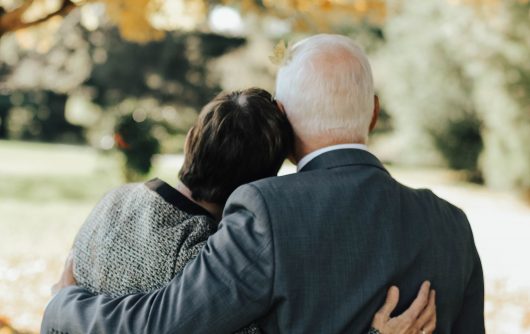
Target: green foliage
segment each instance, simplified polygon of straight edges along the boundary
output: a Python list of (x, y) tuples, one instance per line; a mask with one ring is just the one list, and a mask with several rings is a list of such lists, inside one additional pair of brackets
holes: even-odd
[(530, 4), (516, 1), (508, 1), (498, 13), (499, 18), (492, 22), (482, 22), (483, 29), (489, 38), (483, 42), (483, 52), (475, 53), (475, 57), (485, 56), (486, 60), (482, 67), (477, 68), (475, 76), (476, 85), (475, 92), (475, 100), (480, 109), (484, 124), (485, 149), (481, 160), (486, 180), (489, 185), (498, 188), (515, 188), (530, 194), (530, 47), (530, 26), (527, 21), (530, 16)]
[[(62, 22), (62, 28), (47, 52), (38, 52), (22, 48), (14, 36), (4, 36), (0, 42), (0, 75), (6, 82), (0, 85), (0, 138), (66, 142), (82, 142), (86, 140), (94, 146), (105, 149), (109, 148), (107, 137), (111, 136), (116, 118), (122, 114), (119, 107), (126, 101), (133, 99), (140, 105), (153, 100), (157, 102), (150, 111), (158, 121), (162, 120), (168, 133), (182, 136), (190, 125), (190, 112), (195, 115), (202, 106), (220, 91), (219, 78), (210, 75), (209, 66), (210, 61), (245, 43), (245, 39), (200, 32), (168, 33), (162, 40), (149, 42), (141, 45), (122, 39), (116, 28), (103, 24), (95, 31), (86, 30), (80, 22), (80, 15), (71, 15)], [(181, 145), (170, 140), (162, 146), (177, 150)]]
[(153, 135), (154, 122), (149, 119), (137, 119), (134, 114), (122, 116), (118, 121), (115, 130), (115, 140), (117, 148), (124, 154), (125, 158), (124, 174), (127, 182), (136, 181), (148, 174), (152, 166), (152, 158), (160, 149), (160, 145), (158, 141)]
[(105, 62), (95, 62), (90, 76), (83, 86), (92, 88), (93, 94), (93, 101), (102, 106), (109, 106), (114, 105), (129, 97), (142, 98), (154, 98), (161, 103), (190, 107), (198, 110), (220, 91), (220, 87), (217, 81), (209, 75), (208, 63), (232, 49), (243, 45), (245, 40), (241, 38), (234, 38), (205, 33), (169, 34), (161, 41), (153, 41), (142, 45), (122, 40), (116, 29), (108, 28), (93, 32), (87, 32), (87, 39), (97, 41), (90, 49), (93, 58), (103, 57)]
[(468, 174), (470, 180), (479, 182), (483, 180), (477, 165), (480, 153), (483, 147), (483, 143), (480, 131), (480, 121), (472, 116), (461, 119), (448, 121), (444, 126), (439, 128), (435, 127), (431, 129), (430, 134), (432, 138), (434, 146), (442, 155), (450, 168), (458, 170), (465, 170)]
[(8, 135), (7, 122), (9, 111), (10, 107), (11, 109), (11, 104), (9, 100), (9, 96), (1, 94), (0, 95), (0, 139), (6, 139)]
[(12, 94), (5, 108), (6, 137), (13, 139), (32, 140), (50, 142), (59, 142), (80, 143), (84, 142), (84, 129), (68, 122), (65, 117), (65, 103), (67, 99), (67, 95), (45, 90), (40, 91), (29, 91)]
[(447, 2), (407, 0), (398, 15), (389, 20), (384, 31), (387, 42), (378, 52), (377, 65), (382, 67), (380, 80), (383, 102), (393, 117), (396, 130), (402, 136), (410, 155), (404, 154), (399, 157), (404, 161), (430, 163), (440, 158), (451, 168), (467, 170), (472, 177), (482, 174), (489, 185), (502, 188), (530, 189), (530, 129), (530, 112), (528, 108), (530, 97), (530, 49), (528, 17), (530, 10), (530, 4), (513, 1), (499, 3), (495, 13), (486, 13)]

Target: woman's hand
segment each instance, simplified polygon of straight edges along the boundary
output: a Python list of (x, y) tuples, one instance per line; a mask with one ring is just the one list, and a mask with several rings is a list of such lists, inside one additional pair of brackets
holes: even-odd
[(73, 256), (72, 252), (70, 252), (65, 262), (65, 265), (59, 281), (51, 287), (52, 296), (56, 294), (59, 290), (65, 287), (72, 285), (76, 285), (77, 283), (74, 277), (73, 272), (73, 267), (74, 265), (73, 260)]
[(398, 316), (391, 318), (390, 315), (397, 305), (399, 298), (399, 289), (393, 285), (388, 291), (385, 303), (375, 315), (372, 324), (372, 330), (374, 333), (389, 334), (429, 334), (434, 332), (436, 325), (436, 316), (435, 291), (430, 289), (430, 282), (426, 281), (422, 285), (416, 298), (408, 309)]

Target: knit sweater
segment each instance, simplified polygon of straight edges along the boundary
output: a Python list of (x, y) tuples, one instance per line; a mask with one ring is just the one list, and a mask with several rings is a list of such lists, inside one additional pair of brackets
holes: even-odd
[[(116, 297), (128, 294), (152, 291), (164, 286), (192, 259), (198, 254), (208, 237), (216, 231), (217, 224), (207, 211), (188, 199), (166, 183), (157, 178), (145, 183), (126, 184), (106, 194), (92, 211), (76, 236), (73, 249), (74, 263), (74, 276), (78, 284), (96, 294), (104, 293)], [(256, 326), (243, 329), (242, 333), (259, 333)]]

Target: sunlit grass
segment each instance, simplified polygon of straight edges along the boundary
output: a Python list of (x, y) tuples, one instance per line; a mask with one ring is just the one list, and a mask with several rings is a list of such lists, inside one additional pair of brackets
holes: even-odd
[[(0, 141), (0, 316), (9, 318), (17, 328), (34, 331), (38, 330), (43, 309), (50, 296), (50, 287), (58, 277), (65, 257), (78, 229), (94, 205), (104, 193), (124, 182), (122, 177), (120, 160), (116, 153), (101, 152), (88, 147), (67, 145), (61, 145)], [(173, 183), (176, 179), (179, 158), (155, 159), (156, 163), (152, 173), (147, 178), (158, 175)]]

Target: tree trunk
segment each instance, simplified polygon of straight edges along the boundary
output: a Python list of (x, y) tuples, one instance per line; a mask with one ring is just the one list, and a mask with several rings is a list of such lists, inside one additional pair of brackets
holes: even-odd
[(8, 97), (4, 95), (0, 95), (0, 139), (8, 139), (8, 132), (7, 123), (11, 106)]

